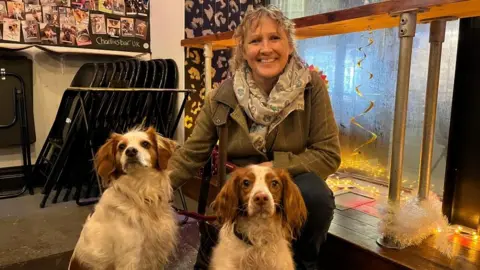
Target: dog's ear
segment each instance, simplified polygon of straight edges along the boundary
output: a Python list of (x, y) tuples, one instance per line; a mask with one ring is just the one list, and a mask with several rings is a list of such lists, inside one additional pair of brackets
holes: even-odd
[(291, 239), (295, 239), (299, 235), (302, 228), (307, 218), (307, 211), (305, 203), (300, 191), (297, 185), (295, 184), (287, 170), (283, 169), (275, 169), (276, 173), (281, 180), (283, 185), (283, 193), (282, 202), (284, 215), (283, 218), (284, 225)]
[(98, 150), (94, 160), (94, 165), (97, 172), (101, 179), (102, 184), (104, 188), (107, 188), (110, 184), (112, 180), (117, 177), (120, 172), (118, 172), (118, 166), (116, 158), (116, 152), (118, 142), (121, 135), (116, 133), (112, 133), (105, 143)]
[(173, 140), (162, 136), (156, 132), (155, 128), (149, 127), (146, 131), (149, 136), (154, 143), (157, 153), (157, 162), (156, 166), (161, 170), (167, 169), (169, 159), (177, 148), (178, 144)]
[(239, 213), (240, 192), (239, 187), (239, 180), (240, 182), (242, 168), (237, 168), (232, 174), (230, 179), (226, 181), (226, 182), (219, 193), (216, 197), (211, 206), (217, 217), (217, 221), (221, 224), (226, 224), (224, 223), (232, 224), (236, 218)]

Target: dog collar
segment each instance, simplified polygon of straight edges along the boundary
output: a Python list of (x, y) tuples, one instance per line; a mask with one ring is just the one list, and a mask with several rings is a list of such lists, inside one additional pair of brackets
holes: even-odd
[(252, 246), (253, 246), (253, 243), (249, 240), (247, 236), (242, 233), (239, 232), (236, 227), (236, 223), (234, 226), (234, 234), (238, 239), (242, 241), (246, 244)]

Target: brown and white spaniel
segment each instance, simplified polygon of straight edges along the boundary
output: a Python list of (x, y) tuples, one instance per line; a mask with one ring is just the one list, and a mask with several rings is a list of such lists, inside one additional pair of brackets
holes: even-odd
[(95, 211), (87, 218), (71, 258), (69, 269), (162, 269), (175, 249), (178, 237), (178, 227), (175, 215), (170, 204), (173, 194), (167, 167), (168, 161), (176, 146), (175, 142), (157, 134), (152, 127), (146, 130), (138, 129), (132, 130), (124, 134), (112, 134), (105, 144), (98, 150), (95, 161), (95, 167), (106, 189), (95, 207)]
[(258, 165), (253, 165), (236, 169), (215, 199), (212, 206), (222, 227), (219, 234), (219, 241), (213, 252), (211, 262), (211, 269), (227, 269), (231, 270), (240, 269), (286, 269), (291, 270), (295, 269), (291, 248), (291, 240), (298, 236), (307, 216), (306, 206), (299, 190), (287, 171)]

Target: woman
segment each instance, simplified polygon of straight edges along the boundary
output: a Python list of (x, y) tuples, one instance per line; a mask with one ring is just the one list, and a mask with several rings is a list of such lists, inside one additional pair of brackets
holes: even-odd
[[(326, 87), (317, 73), (311, 72), (302, 64), (296, 51), (294, 40), (294, 24), (276, 8), (269, 6), (248, 12), (236, 31), (237, 46), (232, 59), (231, 68), (234, 78), (225, 80), (218, 89), (208, 93), (192, 134), (181, 149), (170, 159), (173, 170), (171, 177), (175, 187), (179, 187), (188, 180), (205, 164), (218, 140), (217, 125), (223, 123), (223, 114), (228, 127), (228, 139), (227, 154), (229, 161), (239, 166), (255, 163), (273, 167), (286, 168), (290, 173), (301, 191), (309, 213), (307, 222), (300, 238), (293, 243), (295, 261), (299, 269), (315, 269), (320, 246), (324, 241), (333, 216), (334, 204), (333, 194), (324, 181), (328, 176), (336, 171), (340, 163), (340, 152), (337, 128)], [(230, 111), (222, 109), (226, 106)]]

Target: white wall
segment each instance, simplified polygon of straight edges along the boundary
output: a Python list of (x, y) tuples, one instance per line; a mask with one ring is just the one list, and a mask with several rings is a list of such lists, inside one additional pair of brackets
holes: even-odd
[[(153, 58), (171, 58), (176, 62), (179, 70), (179, 89), (184, 89), (184, 48), (179, 45), (184, 36), (184, 19), (185, 13), (184, 6), (185, 0), (154, 0), (156, 1), (149, 1), (152, 9), (151, 18), (151, 33), (152, 55)], [(183, 143), (184, 137), (184, 120), (182, 114), (176, 133), (176, 140)], [(179, 108), (183, 99), (183, 95), (179, 95), (178, 106)]]
[[(31, 146), (32, 164), (36, 161), (37, 154), (40, 152), (54, 120), (64, 91), (70, 84), (75, 74), (81, 65), (86, 62), (105, 61), (109, 61), (113, 59), (112, 57), (74, 56), (63, 56), (55, 55), (41, 51), (35, 47), (18, 53), (33, 59), (33, 104), (36, 138), (36, 142)], [(21, 150), (20, 146), (9, 148), (0, 148), (0, 167), (5, 167), (18, 166), (22, 165)]]
[[(70, 84), (77, 70), (86, 62), (99, 62), (117, 60), (115, 56), (66, 56), (62, 57), (43, 52), (36, 49), (30, 49), (20, 53), (29, 56), (33, 61), (33, 85), (35, 126), (37, 139), (35, 144), (31, 146), (33, 164), (38, 154), (41, 150), (55, 117), (64, 91)], [(180, 89), (184, 84), (184, 53), (180, 43), (184, 33), (184, 0), (156, 0), (151, 2), (151, 37), (152, 58), (170, 58), (175, 60), (179, 69), (179, 75)], [(0, 168), (22, 165), (21, 151), (20, 147), (0, 149)], [(176, 135), (179, 141), (183, 141), (183, 117)]]

